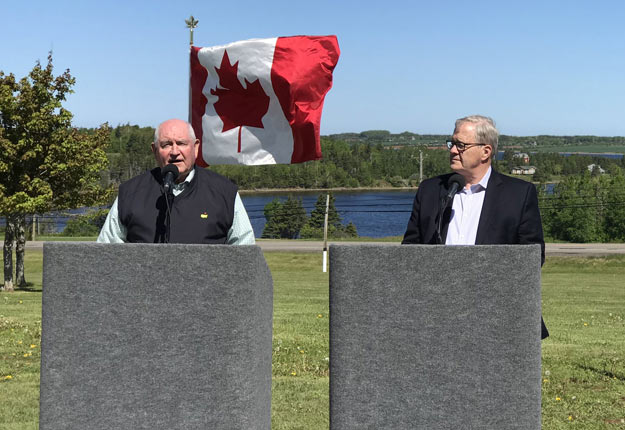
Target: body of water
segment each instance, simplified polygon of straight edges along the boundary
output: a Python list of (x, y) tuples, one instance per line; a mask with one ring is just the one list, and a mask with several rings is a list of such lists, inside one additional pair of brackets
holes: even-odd
[(576, 155), (587, 156), (598, 157), (614, 159), (622, 159), (625, 155), (625, 154), (619, 153), (586, 153), (566, 152), (561, 152), (560, 155), (567, 156)]
[[(334, 192), (335, 200), (335, 206), (344, 224), (351, 222), (355, 225), (360, 236), (375, 237), (398, 236), (404, 234), (412, 207), (415, 191), (386, 191), (348, 191)], [(315, 192), (280, 192), (243, 195), (242, 200), (247, 211), (256, 237), (261, 237), (266, 221), (264, 215), (264, 208), (266, 204), (277, 198), (283, 201), (289, 196), (300, 199), (308, 215), (313, 209), (319, 195), (325, 196), (327, 192)], [(94, 208), (81, 208), (37, 215), (40, 234), (62, 232), (68, 220), (73, 216), (87, 212)], [(4, 227), (5, 220), (3, 216), (0, 220), (0, 227)], [(32, 219), (28, 215), (27, 223)]]
[[(376, 238), (381, 237), (403, 235), (407, 225), (416, 191), (390, 191), (349, 191), (333, 192), (335, 199), (335, 206), (344, 224), (351, 222), (356, 226), (359, 236), (364, 236)], [(289, 195), (293, 198), (300, 198), (308, 216), (313, 209), (319, 195), (326, 195), (325, 192), (294, 192), (248, 195), (243, 195), (242, 199), (248, 213), (256, 238), (260, 237), (266, 222), (263, 211), (266, 204), (277, 198), (284, 201)]]

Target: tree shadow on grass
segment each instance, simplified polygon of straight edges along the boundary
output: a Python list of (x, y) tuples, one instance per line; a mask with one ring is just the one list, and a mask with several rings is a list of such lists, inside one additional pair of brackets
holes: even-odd
[(35, 284), (31, 282), (28, 282), (24, 285), (15, 287), (15, 291), (18, 292), (40, 292), (42, 291), (41, 287), (35, 287)]

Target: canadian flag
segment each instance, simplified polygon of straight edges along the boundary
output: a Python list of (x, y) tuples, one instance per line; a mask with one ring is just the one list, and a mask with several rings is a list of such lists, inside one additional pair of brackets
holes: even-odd
[(297, 163), (321, 158), (320, 135), (320, 121), (325, 96), (332, 86), (332, 74), (340, 54), (336, 36), (295, 36), (264, 39), (255, 39), (207, 48), (191, 47), (190, 110), (191, 123), (202, 146), (196, 163), (204, 167), (210, 164), (244, 164), (249, 165)]

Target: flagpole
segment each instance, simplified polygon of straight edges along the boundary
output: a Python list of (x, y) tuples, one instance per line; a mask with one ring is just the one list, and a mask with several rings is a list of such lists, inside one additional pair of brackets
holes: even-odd
[[(190, 57), (189, 59), (188, 68), (188, 122), (191, 123), (192, 121), (192, 95), (191, 80)], [(196, 28), (199, 22), (199, 21), (195, 19), (192, 14), (189, 19), (185, 20), (186, 26), (190, 32), (189, 52), (189, 56), (191, 55), (191, 48), (193, 45), (193, 34), (194, 28)]]

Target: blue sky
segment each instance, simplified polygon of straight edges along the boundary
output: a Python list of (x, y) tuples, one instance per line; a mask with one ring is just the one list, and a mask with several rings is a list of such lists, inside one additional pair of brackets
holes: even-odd
[(477, 113), (493, 116), (502, 134), (521, 135), (539, 134), (625, 136), (625, 1), (469, 1), (313, 1), (130, 1), (38, 1), (21, 2), (0, 0), (0, 70), (23, 77), (38, 60), (45, 63), (48, 51), (52, 50), (57, 75), (68, 67), (78, 83), (65, 106), (74, 114), (74, 125), (92, 127), (108, 121), (112, 126), (125, 123), (153, 126), (170, 117), (187, 118), (188, 32), (183, 21), (192, 14), (200, 21), (194, 37), (196, 46), (218, 45), (244, 39), (296, 35), (337, 35), (342, 54), (334, 74), (334, 86), (326, 97), (321, 134), (380, 129), (421, 133), (450, 133), (457, 117)]

